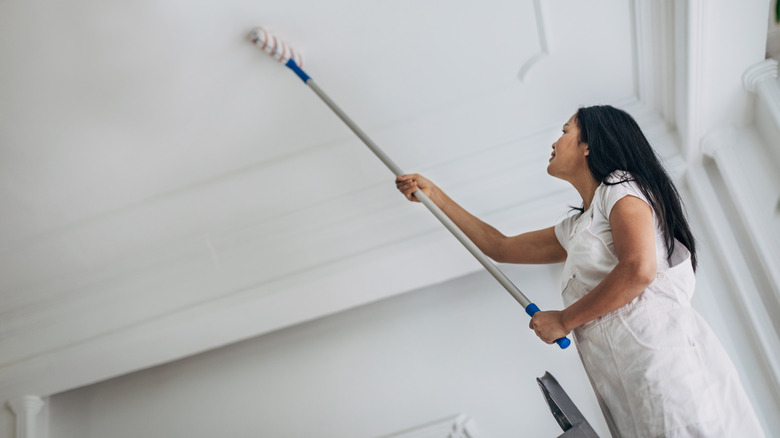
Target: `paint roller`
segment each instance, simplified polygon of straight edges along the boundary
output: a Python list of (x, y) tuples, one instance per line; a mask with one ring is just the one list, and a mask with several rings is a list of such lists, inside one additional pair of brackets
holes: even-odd
[[(405, 174), (365, 133), (302, 69), (302, 59), (301, 55), (272, 33), (263, 27), (257, 27), (250, 32), (249, 37), (250, 41), (275, 59), (289, 68), (307, 85), (318, 95), (321, 99), (363, 142), (397, 177)], [(540, 309), (526, 297), (490, 259), (478, 248), (432, 200), (419, 189), (414, 195), (455, 237), (510, 294), (522, 305), (529, 316), (533, 316)], [(570, 346), (570, 339), (563, 337), (555, 341), (562, 349)]]

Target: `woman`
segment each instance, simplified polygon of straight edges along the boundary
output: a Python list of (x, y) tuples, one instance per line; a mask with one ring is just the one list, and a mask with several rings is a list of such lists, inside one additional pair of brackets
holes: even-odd
[(553, 144), (547, 172), (572, 184), (584, 201), (578, 213), (549, 228), (508, 237), (464, 210), (432, 183), (420, 175), (405, 175), (396, 179), (397, 188), (412, 202), (414, 191), (421, 189), (453, 220), (486, 255), (501, 263), (565, 263), (562, 290), (565, 310), (535, 313), (529, 326), (547, 344), (572, 332), (582, 361), (613, 437), (762, 437), (762, 431), (733, 366), (711, 329), (689, 305), (695, 284), (696, 245), (682, 209), (680, 196), (636, 122), (625, 112), (609, 106), (582, 107), (565, 123), (561, 137)]

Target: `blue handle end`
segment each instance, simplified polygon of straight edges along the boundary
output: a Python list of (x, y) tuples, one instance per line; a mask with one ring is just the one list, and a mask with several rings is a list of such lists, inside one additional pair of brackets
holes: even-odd
[(569, 338), (565, 337), (561, 338), (560, 338), (555, 341), (561, 349), (565, 349), (570, 346), (571, 342)]
[[(563, 337), (558, 339), (555, 341), (561, 349), (565, 349), (570, 346), (571, 342), (567, 337)], [(525, 309), (527, 314), (531, 317), (537, 312), (541, 310), (534, 303), (530, 303)]]
[(311, 78), (295, 63), (292, 58), (290, 59), (289, 59), (285, 65), (296, 73), (303, 81), (305, 83)]

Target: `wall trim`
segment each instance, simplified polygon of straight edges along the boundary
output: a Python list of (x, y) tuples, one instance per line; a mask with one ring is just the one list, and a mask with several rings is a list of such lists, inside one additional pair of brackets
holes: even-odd
[(720, 261), (721, 272), (728, 283), (729, 293), (734, 295), (737, 306), (734, 310), (755, 348), (759, 360), (768, 374), (767, 379), (761, 379), (772, 383), (774, 394), (780, 395), (780, 358), (776, 353), (780, 348), (780, 338), (775, 330), (770, 316), (766, 312), (746, 261), (738, 249), (739, 245), (734, 235), (722, 230), (729, 230), (731, 226), (721, 210), (720, 194), (716, 193), (702, 164), (689, 166), (685, 176), (685, 183), (693, 194), (692, 199), (698, 211), (706, 232), (710, 237), (709, 241), (713, 245), (715, 256)]
[(758, 84), (764, 81), (778, 78), (778, 61), (773, 59), (767, 59), (750, 67), (744, 72), (742, 77), (743, 87), (746, 91), (753, 92), (758, 92)]
[[(772, 235), (770, 221), (772, 217), (762, 217), (762, 211), (756, 208), (762, 200), (756, 198), (751, 190), (745, 188), (745, 183), (750, 181), (750, 172), (758, 172), (760, 169), (745, 169), (740, 160), (740, 153), (747, 148), (746, 141), (737, 128), (723, 128), (710, 134), (702, 141), (703, 149), (716, 167), (720, 177), (725, 185), (727, 193), (720, 193), (719, 203), (725, 207), (724, 198), (733, 203), (736, 208), (733, 212), (749, 241), (742, 244), (743, 252), (748, 251), (756, 255), (750, 258), (750, 254), (743, 254), (752, 260), (752, 264), (768, 282), (762, 300), (771, 313), (780, 312), (780, 272), (777, 268), (780, 264), (780, 249), (776, 240), (767, 237)], [(735, 150), (735, 145), (742, 145), (739, 151)], [(771, 208), (765, 210), (771, 214)], [(779, 327), (775, 332), (780, 333)]]
[(44, 406), (44, 402), (40, 397), (32, 395), (26, 395), (10, 399), (7, 403), (11, 410), (15, 416), (15, 438), (37, 438), (40, 436), (36, 428), (37, 418), (38, 414)]
[[(780, 83), (778, 80), (778, 61), (773, 59), (767, 59), (752, 66), (745, 71), (743, 75), (743, 86), (746, 91), (752, 92), (757, 94), (759, 99), (763, 102), (776, 129), (780, 132)], [(774, 149), (774, 156), (780, 159), (780, 146), (775, 140), (774, 145), (769, 138), (770, 142), (768, 146)], [(757, 107), (755, 111), (761, 111)]]
[(478, 431), (475, 420), (464, 414), (460, 414), (411, 428), (394, 434), (382, 438), (480, 438), (484, 436)]
[(683, 154), (690, 163), (700, 158), (700, 145), (699, 141), (702, 135), (702, 97), (706, 92), (702, 87), (703, 79), (707, 76), (705, 66), (706, 61), (704, 52), (701, 48), (706, 46), (706, 31), (705, 27), (707, 10), (706, 1), (702, 0), (689, 0), (685, 2), (676, 2), (677, 12), (675, 31), (677, 46), (684, 49), (679, 50), (675, 58), (679, 69), (676, 90), (687, 90), (678, 96), (677, 107), (677, 114), (682, 117), (684, 121), (680, 123)]
[(551, 45), (549, 33), (549, 24), (547, 23), (544, 2), (541, 0), (533, 0), (534, 14), (535, 18), (539, 43), (539, 52), (526, 61), (521, 67), (517, 75), (520, 82), (524, 82), (531, 68), (537, 65), (551, 54)]

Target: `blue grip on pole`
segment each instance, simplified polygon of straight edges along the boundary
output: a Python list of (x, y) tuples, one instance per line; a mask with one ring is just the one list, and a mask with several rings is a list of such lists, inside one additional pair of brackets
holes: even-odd
[(566, 337), (562, 337), (564, 338), (560, 338), (555, 341), (559, 346), (562, 349), (566, 349), (571, 343), (571, 341)]
[[(526, 313), (530, 316), (533, 317), (534, 314), (541, 310), (534, 303), (530, 303), (525, 309)], [(555, 341), (561, 349), (564, 349), (571, 345), (571, 341), (566, 337), (562, 337)]]
[(289, 59), (285, 65), (296, 73), (303, 81), (305, 83), (311, 78), (295, 63), (292, 58), (290, 59)]

